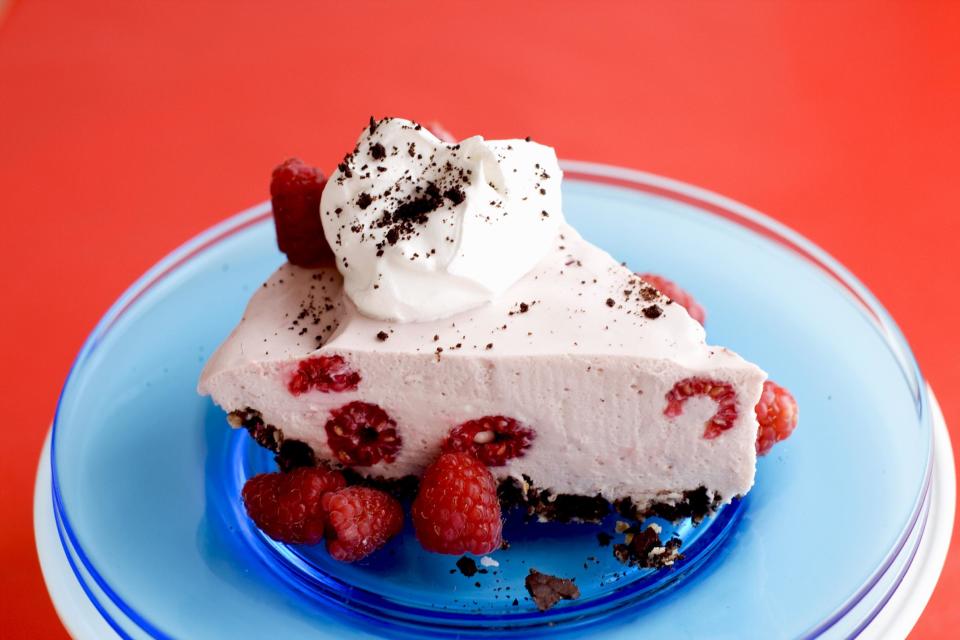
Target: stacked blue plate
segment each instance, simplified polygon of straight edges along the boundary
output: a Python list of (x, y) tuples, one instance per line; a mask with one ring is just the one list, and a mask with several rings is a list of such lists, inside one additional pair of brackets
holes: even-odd
[[(270, 457), (241, 432), (228, 429), (222, 412), (194, 391), (201, 366), (235, 323), (252, 291), (284, 260), (276, 250), (268, 204), (258, 206), (206, 232), (166, 258), (132, 287), (103, 318), (79, 354), (63, 390), (37, 486), (36, 515), (38, 545), (50, 592), (69, 630), (78, 637), (168, 638), (528, 637), (542, 633), (598, 638), (635, 637), (637, 633), (721, 638), (848, 637), (866, 632), (904, 635), (919, 614), (939, 573), (953, 520), (953, 466), (939, 415), (905, 340), (872, 295), (829, 256), (790, 230), (735, 202), (676, 182), (627, 170), (582, 163), (565, 163), (564, 199), (567, 218), (583, 235), (638, 271), (660, 272), (686, 286), (709, 312), (708, 337), (758, 363), (798, 397), (802, 418), (796, 434), (760, 461), (754, 491), (698, 526), (685, 521), (673, 529), (684, 541), (684, 561), (660, 571), (622, 566), (595, 534), (614, 531), (613, 519), (596, 526), (507, 522), (510, 545), (469, 578), (456, 569), (454, 557), (425, 553), (408, 530), (371, 558), (353, 565), (336, 563), (321, 548), (286, 546), (266, 539), (247, 521), (238, 497), (245, 478), (271, 467)], [(582, 597), (541, 614), (523, 588), (530, 568), (576, 578)]]

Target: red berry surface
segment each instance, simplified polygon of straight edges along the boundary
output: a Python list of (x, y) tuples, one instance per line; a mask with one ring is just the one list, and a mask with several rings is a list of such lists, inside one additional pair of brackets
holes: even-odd
[(419, 492), (411, 507), (411, 515), (418, 540), (426, 550), (439, 553), (452, 554), (472, 553), (479, 555), (488, 553), (500, 547), (502, 529), (501, 510), (496, 491), (496, 481), (488, 469), (473, 456), (465, 453), (444, 453), (428, 468), (421, 479)]
[(796, 400), (788, 390), (767, 379), (764, 385), (761, 397), (755, 409), (759, 426), (756, 443), (756, 450), (758, 455), (766, 455), (776, 443), (788, 438), (797, 426), (799, 415), (799, 410)]
[(697, 396), (706, 396), (717, 402), (717, 409), (713, 416), (706, 422), (703, 437), (707, 439), (711, 439), (716, 437), (733, 426), (738, 414), (736, 404), (736, 394), (731, 384), (698, 377), (693, 377), (679, 381), (666, 395), (667, 404), (664, 410), (664, 416), (675, 417), (682, 414), (684, 404), (689, 398)]
[(468, 421), (452, 429), (443, 445), (443, 452), (462, 452), (469, 453), (488, 466), (503, 466), (508, 460), (523, 456), (535, 437), (534, 431), (515, 419), (502, 416), (487, 416), (474, 420)]
[(326, 536), (328, 553), (335, 559), (342, 562), (352, 562), (362, 559), (381, 547), (402, 529), (404, 516), (400, 503), (387, 493), (371, 488), (356, 486), (323, 495), (322, 506), (327, 518)]
[(316, 390), (326, 393), (347, 391), (356, 389), (361, 379), (360, 374), (350, 369), (343, 357), (336, 355), (331, 356), (316, 356), (300, 361), (296, 370), (291, 376), (288, 382), (288, 390), (295, 396), (312, 390)]
[(321, 503), (322, 495), (341, 489), (347, 484), (342, 474), (324, 467), (299, 467), (288, 473), (268, 473), (255, 476), (247, 481), (242, 491), (242, 497), (248, 515), (261, 530), (273, 539), (283, 542), (297, 544), (314, 544), (323, 539), (326, 520)]
[(393, 462), (402, 445), (402, 440), (397, 431), (395, 422), (383, 409), (376, 405), (359, 401), (354, 401), (331, 412), (331, 417), (325, 427), (328, 444), (336, 457), (342, 464), (350, 466), (368, 466), (383, 461), (389, 463)]
[(427, 129), (440, 140), (447, 143), (456, 143), (457, 141), (452, 133), (438, 121), (431, 121), (426, 126)]
[(657, 289), (663, 294), (678, 304), (685, 308), (690, 316), (702, 325), (705, 324), (706, 313), (703, 307), (697, 303), (695, 299), (687, 292), (681, 288), (675, 283), (659, 275), (646, 273), (648, 274), (638, 274), (640, 278)]
[(334, 256), (324, 234), (320, 213), (320, 198), (327, 181), (322, 172), (294, 157), (278, 165), (273, 171), (270, 187), (272, 205), (279, 247), (287, 256), (290, 263), (301, 266), (314, 266), (333, 262)]

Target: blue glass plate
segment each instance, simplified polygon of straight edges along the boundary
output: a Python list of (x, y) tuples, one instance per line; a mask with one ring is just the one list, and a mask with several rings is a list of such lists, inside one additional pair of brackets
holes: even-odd
[[(647, 174), (583, 163), (565, 163), (564, 199), (567, 216), (583, 235), (639, 271), (659, 271), (688, 287), (708, 311), (708, 337), (757, 362), (795, 393), (801, 406), (801, 425), (793, 437), (760, 462), (755, 489), (696, 528), (686, 521), (664, 532), (683, 537), (685, 559), (672, 569), (654, 571), (623, 567), (597, 540), (598, 531), (614, 532), (615, 517), (600, 525), (507, 524), (511, 549), (491, 554), (497, 565), (468, 578), (455, 569), (456, 558), (424, 553), (408, 530), (367, 561), (349, 566), (331, 561), (321, 548), (288, 547), (265, 539), (245, 518), (237, 496), (246, 476), (271, 467), (269, 456), (225, 424), (223, 413), (194, 391), (202, 364), (237, 321), (250, 294), (280, 263), (266, 204), (250, 210), (196, 238), (157, 265), (114, 305), (83, 347), (65, 386), (54, 424), (52, 455), (55, 512), (64, 548), (87, 594), (121, 636), (173, 638), (352, 637), (451, 635), (489, 637), (569, 634), (578, 637), (635, 637), (636, 632), (743, 638), (849, 636), (875, 616), (909, 565), (927, 514), (932, 431), (925, 387), (904, 339), (878, 303), (852, 276), (812, 244), (755, 211), (711, 193)], [(540, 614), (526, 595), (522, 581), (530, 567), (576, 579), (583, 596)]]

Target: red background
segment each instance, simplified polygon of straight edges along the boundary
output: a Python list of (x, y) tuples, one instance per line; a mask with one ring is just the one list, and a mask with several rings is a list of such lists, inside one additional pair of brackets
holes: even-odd
[[(32, 539), (31, 494), (36, 462), (63, 378), (86, 333), (121, 291), (162, 255), (218, 220), (265, 198), (269, 170), (280, 159), (293, 153), (329, 168), (348, 149), (369, 114), (441, 119), (453, 132), (494, 137), (531, 135), (556, 146), (561, 157), (602, 161), (661, 173), (721, 192), (771, 214), (819, 243), (860, 276), (903, 327), (960, 440), (958, 339), (951, 323), (957, 317), (960, 115), (960, 3), (799, 2), (610, 4), (493, 2), (414, 8), (404, 3), (296, 3), (99, 1), (78, 3), (20, 0), (7, 7), (0, 26), (0, 178), (2, 345), (5, 366), (0, 368), (6, 437), (0, 452), (0, 606), (4, 637), (63, 637), (42, 585)], [(915, 631), (915, 637), (953, 637), (960, 624), (960, 554), (953, 550), (933, 601)]]

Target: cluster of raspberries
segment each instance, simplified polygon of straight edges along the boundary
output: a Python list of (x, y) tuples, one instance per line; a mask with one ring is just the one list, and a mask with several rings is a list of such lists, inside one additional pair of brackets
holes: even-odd
[[(534, 438), (533, 431), (512, 418), (493, 416), (463, 423), (451, 430), (437, 459), (427, 468), (419, 482), (419, 491), (409, 510), (416, 537), (429, 552), (483, 555), (501, 547), (502, 518), (496, 482), (488, 466), (500, 466), (512, 458), (522, 456)], [(384, 491), (364, 486), (348, 486), (343, 473), (324, 464), (253, 476), (244, 486), (242, 496), (248, 515), (263, 532), (275, 540), (296, 544), (316, 544), (325, 540), (328, 552), (335, 559), (350, 563), (368, 556), (404, 528), (404, 514), (400, 501)], [(348, 465), (355, 463), (365, 466), (394, 459), (400, 443), (393, 422), (379, 406), (355, 401), (334, 412), (326, 428), (338, 459)]]

